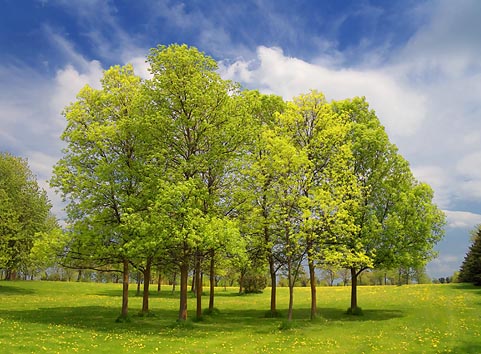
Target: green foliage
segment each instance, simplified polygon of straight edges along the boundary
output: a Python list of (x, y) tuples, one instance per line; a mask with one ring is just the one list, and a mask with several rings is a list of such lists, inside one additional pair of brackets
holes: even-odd
[(267, 284), (267, 279), (265, 275), (260, 273), (254, 272), (251, 271), (244, 275), (241, 281), (242, 282), (242, 286), (244, 290), (244, 293), (248, 294), (253, 293), (262, 293), (262, 291), (266, 288)]
[(51, 231), (53, 226), (56, 222), (50, 212), (51, 206), (45, 191), (39, 188), (35, 177), (30, 170), (26, 160), (14, 156), (7, 153), (0, 153), (0, 269), (6, 270), (7, 278), (15, 278), (15, 274), (20, 270), (26, 273), (31, 273), (31, 252), (34, 245), (39, 243), (40, 233)]
[(473, 283), (476, 285), (481, 285), (481, 226), (478, 226), (476, 230), (473, 233), (473, 238), (472, 243), (466, 255), (462, 264), (457, 278), (459, 282), (466, 282)]

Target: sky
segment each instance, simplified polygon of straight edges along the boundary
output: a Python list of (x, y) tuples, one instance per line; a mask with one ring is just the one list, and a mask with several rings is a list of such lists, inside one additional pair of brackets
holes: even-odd
[(436, 204), (447, 214), (446, 236), (436, 247), (440, 256), (428, 264), (427, 271), (433, 278), (451, 276), (459, 267), (470, 244), (470, 232), (481, 220), (481, 20), (481, 0), (404, 0), (400, 1), (366, 0), (309, 1), (265, 0), (226, 1), (198, 0), (180, 2), (165, 0), (76, 0), (0, 0), (0, 151), (26, 158), (40, 185), (48, 192), (55, 214), (62, 219), (64, 214), (60, 198), (48, 185), (53, 165), (62, 155), (63, 144), (60, 137), (66, 125), (62, 112), (86, 83), (98, 88), (103, 71), (114, 65), (133, 64), (136, 73), (145, 78), (149, 76), (145, 58), (151, 48), (160, 44), (183, 43), (196, 47), (217, 60), (221, 77), (239, 82), (246, 88), (280, 95), (287, 100), (313, 89), (323, 92), (329, 100), (365, 96), (401, 153), (409, 162), (416, 178), (433, 186)]

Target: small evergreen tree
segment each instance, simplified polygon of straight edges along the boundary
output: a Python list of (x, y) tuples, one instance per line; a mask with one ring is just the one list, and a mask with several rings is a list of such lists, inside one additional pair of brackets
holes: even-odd
[(458, 278), (460, 282), (468, 282), (473, 283), (476, 285), (481, 285), (481, 224), (474, 233), (473, 231), (473, 241), (467, 253), (461, 266)]

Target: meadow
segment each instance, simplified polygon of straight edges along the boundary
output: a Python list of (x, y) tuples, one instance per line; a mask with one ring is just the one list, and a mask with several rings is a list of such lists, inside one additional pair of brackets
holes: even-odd
[[(269, 289), (262, 294), (238, 295), (235, 288), (216, 288), (216, 308), (220, 311), (197, 322), (189, 320), (183, 325), (177, 324), (178, 293), (173, 293), (166, 287), (159, 293), (152, 291), (151, 306), (154, 316), (146, 317), (136, 316), (141, 308), (141, 297), (136, 297), (133, 289), (130, 295), (131, 323), (115, 323), (121, 305), (121, 284), (76, 283), (35, 281), (11, 282), (1, 281), (0, 286), (0, 352), (6, 353), (261, 353), (481, 353), (481, 289), (463, 284), (359, 287), (359, 305), (363, 308), (364, 316), (348, 316), (345, 312), (349, 304), (349, 287), (318, 287), (319, 318), (313, 321), (309, 320), (309, 288), (296, 288), (293, 328), (283, 329), (283, 318), (264, 318), (269, 305)], [(279, 288), (278, 308), (286, 314), (288, 298), (287, 288)], [(190, 315), (194, 313), (194, 299), (189, 303)], [(207, 307), (207, 296), (204, 301)]]

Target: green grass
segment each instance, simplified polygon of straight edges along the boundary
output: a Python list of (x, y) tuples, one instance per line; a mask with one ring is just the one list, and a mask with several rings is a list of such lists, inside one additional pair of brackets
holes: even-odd
[[(135, 290), (131, 291), (130, 306), (131, 323), (115, 323), (120, 312), (121, 296), (121, 284), (109, 284), (45, 282), (11, 282), (1, 281), (0, 286), (0, 353), (230, 353), (403, 353), (481, 353), (481, 289), (461, 284), (366, 287), (359, 287), (359, 304), (363, 309), (363, 316), (350, 316), (345, 314), (349, 301), (349, 287), (318, 288), (319, 319), (309, 321), (309, 288), (296, 288), (295, 299), (294, 324), (286, 325), (285, 318), (265, 318), (269, 303), (269, 293), (238, 296), (235, 289), (217, 289), (216, 307), (219, 311), (199, 322), (190, 321), (182, 326), (176, 322), (178, 301), (177, 295), (166, 290), (159, 294), (154, 290), (151, 300), (151, 308), (155, 316), (137, 317), (141, 307), (141, 297), (135, 297)], [(278, 308), (285, 316), (288, 297), (287, 289), (280, 288), (278, 298)], [(190, 315), (194, 314), (194, 299), (189, 303)]]

